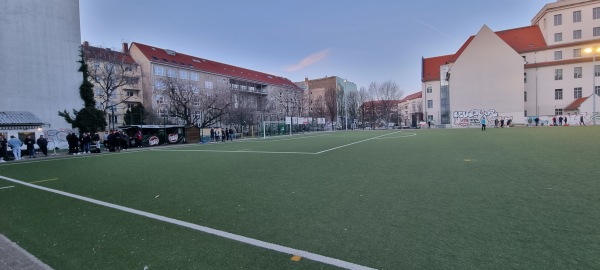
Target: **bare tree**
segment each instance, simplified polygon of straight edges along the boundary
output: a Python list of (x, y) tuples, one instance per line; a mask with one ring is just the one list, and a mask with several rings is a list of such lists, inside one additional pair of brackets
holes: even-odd
[(366, 113), (367, 105), (367, 101), (371, 100), (371, 96), (368, 90), (363, 87), (361, 87), (357, 95), (357, 101), (360, 107), (360, 111), (358, 112), (360, 117), (360, 120), (362, 124), (362, 127), (365, 128), (365, 122), (367, 121), (368, 117)]
[(337, 110), (338, 112), (337, 103), (338, 95), (336, 89), (334, 88), (328, 88), (325, 92), (323, 99), (325, 106), (326, 110), (326, 114), (330, 121), (332, 126), (332, 131), (334, 128), (334, 120), (336, 120), (337, 116)]
[(95, 96), (98, 101), (99, 109), (103, 110), (106, 115), (111, 106), (115, 106), (123, 103), (133, 96), (121, 90), (128, 87), (133, 89), (137, 88), (140, 78), (138, 71), (139, 66), (126, 54), (106, 49), (91, 47), (84, 48), (84, 55), (89, 64), (89, 75), (90, 79), (95, 85), (96, 91)]
[(352, 91), (347, 94), (346, 99), (349, 120), (352, 122), (358, 119), (359, 109), (359, 93), (356, 91)]
[(312, 117), (321, 118), (325, 118), (327, 114), (327, 107), (325, 104), (324, 97), (322, 96), (318, 96), (312, 103), (311, 110), (309, 115)]
[(385, 123), (387, 127), (393, 117), (394, 111), (395, 106), (397, 111), (397, 105), (399, 101), (403, 95), (403, 91), (399, 87), (397, 83), (392, 81), (387, 81), (377, 86), (375, 98), (379, 101), (380, 109), (380, 117)]

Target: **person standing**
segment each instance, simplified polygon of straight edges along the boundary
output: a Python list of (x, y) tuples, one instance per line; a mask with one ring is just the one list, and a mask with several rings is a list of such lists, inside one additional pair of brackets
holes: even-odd
[(89, 133), (84, 133), (82, 136), (82, 148), (82, 153), (89, 154), (90, 152), (91, 138)]
[(537, 117), (534, 119), (535, 123), (535, 126), (538, 126), (540, 120), (539, 117), (535, 116)]
[(494, 121), (494, 127), (497, 128), (498, 128), (499, 121), (497, 117)]
[(44, 155), (44, 156), (48, 156), (47, 153), (47, 148), (48, 142), (46, 138), (44, 138), (44, 135), (40, 135), (36, 142), (38, 145), (41, 151)]
[(5, 137), (1, 134), (0, 135), (0, 162), (6, 162), (7, 158), (6, 154), (7, 152), (7, 141)]
[(25, 140), (25, 143), (29, 158), (36, 158), (35, 153), (35, 142), (33, 138), (31, 138), (31, 135), (28, 135)]
[[(564, 118), (564, 126), (568, 126), (568, 118), (566, 115)], [(570, 112), (568, 116), (570, 117)]]
[(556, 126), (557, 124), (557, 120), (556, 116), (553, 116), (552, 120), (553, 122), (553, 126)]
[(230, 141), (233, 141), (234, 132), (232, 128), (229, 128), (229, 137)]
[(482, 127), (482, 131), (485, 131), (486, 129), (486, 119), (483, 117), (482, 116), (481, 123)]
[(15, 159), (16, 160), (21, 160), (21, 147), (23, 143), (17, 138), (14, 137), (16, 136), (10, 135), (11, 139), (7, 142), (8, 144), (12, 149)]
[(108, 151), (109, 149), (110, 144), (110, 140), (108, 131), (104, 131), (103, 138), (104, 145), (105, 151)]
[(585, 126), (584, 118), (582, 114), (580, 117), (580, 123), (578, 124)]
[(559, 116), (558, 121), (559, 119), (559, 125), (562, 126), (563, 122), (563, 117), (561, 116), (563, 115)]
[(210, 143), (213, 143), (215, 140), (215, 132), (214, 128), (211, 128), (210, 131)]

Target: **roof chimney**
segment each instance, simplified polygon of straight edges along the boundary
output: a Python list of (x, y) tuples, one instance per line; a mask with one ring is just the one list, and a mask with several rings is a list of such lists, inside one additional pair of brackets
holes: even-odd
[(129, 52), (128, 44), (127, 42), (123, 42), (122, 45), (122, 52), (126, 54), (130, 53)]
[(83, 47), (86, 48), (90, 47), (89, 46), (89, 42), (88, 41), (84, 41), (83, 43)]

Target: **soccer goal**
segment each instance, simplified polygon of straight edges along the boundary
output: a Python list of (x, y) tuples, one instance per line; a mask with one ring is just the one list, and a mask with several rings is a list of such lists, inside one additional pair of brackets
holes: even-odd
[(261, 130), (260, 131), (263, 138), (267, 138), (265, 137), (267, 136), (291, 135), (291, 123), (287, 123), (284, 121), (263, 121), (261, 126)]

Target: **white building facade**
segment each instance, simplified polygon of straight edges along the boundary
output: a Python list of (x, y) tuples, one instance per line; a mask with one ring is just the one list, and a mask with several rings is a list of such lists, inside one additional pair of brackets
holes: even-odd
[[(595, 61), (594, 53), (585, 53), (587, 48), (595, 49), (600, 47), (600, 0), (561, 0), (544, 6), (533, 19), (531, 26), (494, 32), (485, 25), (477, 35), (470, 38), (456, 54), (423, 59), (422, 89), (423, 95), (423, 105), (427, 119), (432, 120), (435, 124), (447, 127), (460, 127), (479, 126), (482, 116), (492, 122), (496, 119), (509, 119), (516, 124), (530, 124), (534, 118), (539, 117), (543, 123), (547, 123), (555, 116), (561, 115), (567, 118), (569, 123), (578, 122), (582, 116), (587, 124), (594, 123), (594, 113), (599, 109), (593, 105), (590, 111), (587, 106), (579, 106), (584, 98), (594, 101), (600, 91), (595, 85), (600, 83), (600, 67)], [(600, 52), (595, 52), (596, 56), (600, 56)]]

